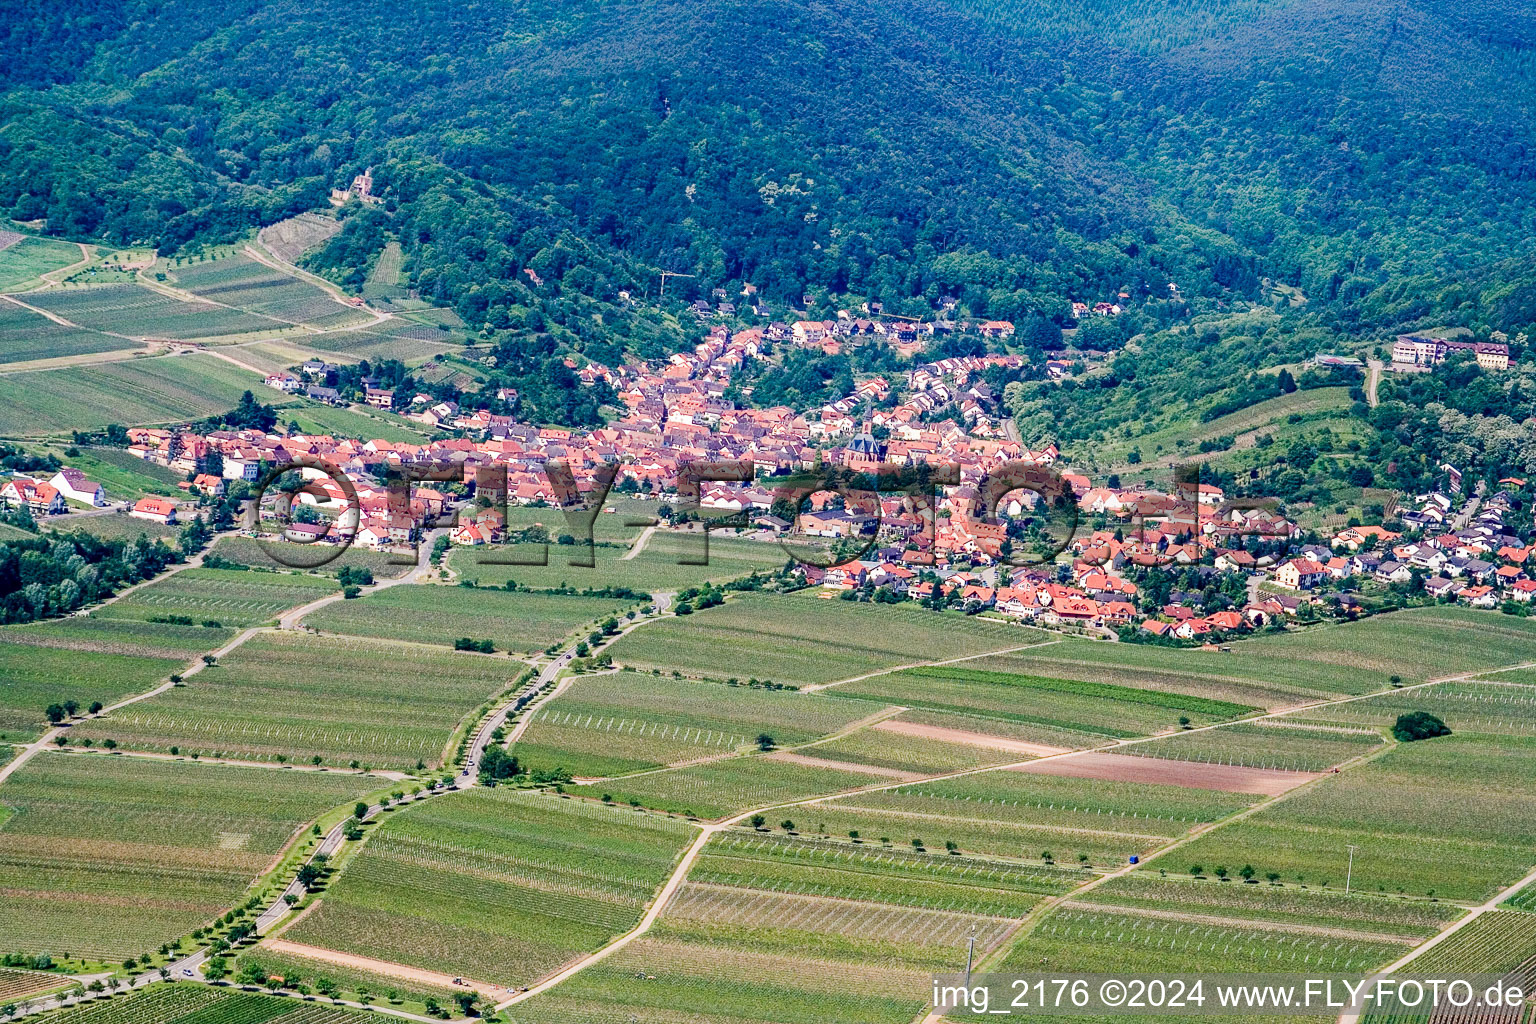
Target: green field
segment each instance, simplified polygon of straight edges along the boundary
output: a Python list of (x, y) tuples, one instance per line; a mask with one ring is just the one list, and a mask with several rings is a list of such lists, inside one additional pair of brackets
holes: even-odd
[(287, 939), (506, 985), (527, 983), (632, 927), (695, 830), (669, 818), (505, 788), (480, 788), (428, 801), (392, 815), (328, 887), (320, 906), (284, 934)]
[[(302, 564), (305, 559), (316, 560), (316, 553), (312, 546), (265, 540), (259, 543), (253, 538), (242, 536), (226, 536), (218, 539), (209, 553), (229, 561), (258, 568), (266, 568), (291, 571), (294, 562)], [(347, 549), (334, 559), (314, 570), (331, 576), (343, 568), (366, 568), (378, 579), (396, 578), (407, 574), (415, 568), (415, 561), (404, 564), (391, 560), (390, 554), (355, 546)], [(278, 550), (281, 560), (273, 558), (267, 551), (274, 547)]]
[(226, 626), (249, 626), (273, 619), (281, 612), (319, 598), (338, 589), (334, 580), (308, 575), (247, 570), (189, 568), (138, 589), (100, 610), (97, 614), (107, 618), (146, 620), (169, 616), (191, 617), (195, 622), (214, 621)]
[(81, 247), (73, 243), (44, 237), (26, 236), (0, 250), (0, 291), (10, 291), (35, 285), (42, 274), (78, 263), (83, 259)]
[(1294, 392), (1260, 402), (1233, 413), (1208, 421), (1187, 413), (1180, 416), (1177, 424), (1123, 439), (1096, 441), (1082, 453), (1098, 467), (1137, 471), (1138, 467), (1126, 465), (1132, 448), (1141, 450), (1144, 466), (1153, 464), (1166, 465), (1178, 460), (1174, 454), (1195, 457), (1200, 442), (1259, 431), (1275, 432), (1282, 429), (1290, 415), (1325, 416), (1346, 412), (1351, 401), (1346, 387), (1332, 387)]
[(365, 280), (361, 293), (367, 299), (395, 297), (403, 295), (401, 283), (404, 255), (399, 242), (390, 241), (379, 253)]
[(166, 525), (114, 512), (100, 515), (84, 514), (71, 514), (47, 519), (42, 525), (45, 530), (63, 533), (84, 533), (103, 540), (122, 540), (135, 541), (142, 536), (152, 541), (163, 540), (175, 547), (179, 531), (179, 527)]
[(942, 614), (907, 605), (878, 605), (818, 599), (807, 592), (785, 597), (751, 593), (690, 616), (673, 618), (635, 632), (612, 645), (613, 660), (628, 666), (723, 678), (733, 675), (798, 685), (833, 681), (914, 662), (953, 658), (1028, 645), (1046, 638), (1042, 631), (954, 614)]
[(1238, 921), (1190, 922), (1115, 909), (1068, 907), (1057, 909), (1041, 921), (993, 968), (1002, 973), (1030, 971), (1046, 960), (1056, 968), (1074, 972), (1137, 972), (1170, 974), (1210, 972), (1214, 959), (1222, 971), (1288, 973), (1364, 973), (1390, 962), (1408, 950), (1405, 944), (1368, 936), (1341, 937), (1321, 929), (1309, 932)]
[(1133, 755), (1282, 770), (1315, 772), (1376, 750), (1383, 741), (1379, 734), (1365, 731), (1347, 731), (1276, 724), (1277, 720), (1269, 719), (1253, 724), (1237, 724), (1219, 729), (1179, 734), (1151, 742), (1127, 746), (1119, 752)]
[(1140, 871), (1113, 879), (1082, 895), (1080, 903), (1136, 911), (1308, 928), (1344, 929), (1406, 944), (1426, 939), (1463, 914), (1462, 908), (1449, 904), (1356, 892), (1351, 894), (1302, 888), (1293, 884), (1272, 885), (1262, 878), (1256, 885), (1177, 876), (1161, 877), (1150, 871)]
[(205, 299), (288, 324), (308, 324), (324, 328), (338, 328), (370, 320), (366, 312), (339, 303), (319, 287), (295, 276), (274, 269), (244, 255), (232, 255), (203, 262), (192, 262), (170, 269), (179, 286)]
[(462, 637), (492, 639), (498, 651), (530, 652), (541, 650), (577, 629), (590, 629), (594, 623), (637, 606), (633, 601), (551, 594), (440, 586), (404, 586), (383, 590), (360, 599), (334, 603), (307, 616), (304, 623), (321, 631), (447, 645)]
[(1059, 864), (1077, 866), (1082, 853), (1093, 868), (1123, 864), (1129, 855), (1143, 855), (1196, 828), (1246, 808), (1259, 798), (1239, 794), (1158, 784), (1081, 779), (999, 770), (934, 782), (922, 782), (833, 800), (797, 811), (800, 823), (838, 836), (857, 830), (864, 839), (889, 839), (894, 845), (910, 847), (913, 838), (934, 849), (940, 849), (951, 840), (964, 852), (1041, 862), (1047, 852)]
[[(539, 546), (527, 544), (456, 550), (449, 564), (464, 577), (475, 579), (484, 585), (500, 585), (509, 579), (531, 588), (550, 588), (568, 585), (577, 588), (627, 587), (649, 593), (680, 590), (778, 568), (784, 564), (788, 555), (776, 544), (718, 537), (709, 541), (709, 565), (685, 565), (678, 562), (680, 556), (697, 557), (702, 538), (654, 533), (643, 550), (631, 560), (623, 557), (631, 548), (625, 537), (637, 535), (641, 528), (623, 526), (627, 514), (599, 515), (593, 525), (595, 545), (592, 567), (571, 566), (568, 553), (576, 549), (551, 542), (546, 566), (482, 563), (481, 558), (540, 558)], [(508, 528), (514, 530), (539, 523), (555, 538), (569, 529), (559, 510), (511, 507)]]
[[(140, 347), (133, 341), (89, 330), (61, 325), (40, 314), (0, 299), (0, 364), (83, 355)], [(0, 250), (0, 278), (4, 275), (3, 261), (7, 250)]]
[[(845, 763), (865, 765), (890, 771), (893, 778), (903, 777), (895, 773), (914, 772), (931, 775), (1024, 760), (1027, 754), (1010, 750), (895, 733), (873, 728), (865, 728), (844, 736), (803, 748), (801, 754)], [(965, 729), (976, 722), (955, 717), (943, 724), (953, 728)]]
[(48, 753), (29, 761), (0, 788), (0, 803), (13, 812), (0, 831), (0, 887), (7, 895), (0, 903), (0, 948), (113, 959), (145, 953), (224, 912), (305, 824), (329, 808), (355, 799), (368, 790), (371, 781), (354, 775), (284, 772), (84, 754)]
[(424, 443), (429, 435), (419, 425), (400, 417), (358, 408), (331, 406), (316, 402), (302, 401), (292, 404), (285, 404), (278, 410), (279, 422), (285, 424), (292, 422), (297, 423), (301, 433), (372, 439), (419, 444)]
[(780, 746), (803, 743), (838, 730), (872, 712), (869, 705), (836, 697), (753, 689), (628, 672), (580, 678), (567, 691), (538, 710), (513, 752), (533, 767), (564, 766), (577, 776), (605, 776), (749, 749), (764, 732)]
[(508, 1015), (519, 1024), (565, 1024), (593, 1020), (703, 1020), (723, 1022), (907, 1022), (921, 1015), (931, 974), (963, 969), (968, 940), (974, 935), (978, 956), (1001, 943), (1041, 893), (1060, 891), (1060, 878), (1032, 869), (977, 863), (964, 858), (912, 854), (733, 831), (713, 839), (654, 928), (641, 940)]
[(1358, 728), (1382, 729), (1390, 726), (1401, 713), (1423, 710), (1437, 715), (1457, 733), (1526, 736), (1536, 735), (1536, 686), (1531, 685), (1529, 672), (1525, 670), (1491, 675), (1485, 680), (1452, 681), (1403, 692), (1392, 692), (1365, 700), (1327, 707), (1298, 717)]
[(261, 332), (275, 332), (287, 325), (277, 320), (205, 302), (190, 302), (132, 283), (111, 283), (98, 285), (74, 285), (29, 294), (25, 301), (86, 328), (120, 334), (135, 338), (193, 339)]
[(55, 989), (60, 988), (66, 979), (57, 974), (22, 969), (0, 968), (0, 1004), (6, 1004)]
[(1482, 973), (1499, 974), (1527, 964), (1536, 953), (1536, 915), (1509, 911), (1492, 911), (1482, 915), (1433, 949), (1412, 961), (1409, 970), (1416, 975), (1448, 977)]
[(265, 995), (229, 991), (190, 983), (175, 985), (156, 985), (103, 1002), (90, 1003), (71, 1008), (49, 1019), (60, 1024), (352, 1024), (367, 1019), (367, 1015), (344, 1007)]
[(967, 662), (954, 665), (918, 668), (872, 677), (838, 687), (835, 692), (921, 708), (996, 718), (1107, 738), (1136, 736), (1177, 728), (1182, 715), (1198, 725), (1235, 717), (1257, 710), (1250, 706), (1163, 690), (1097, 682), (979, 670)]
[[(4, 686), (0, 688), (0, 739), (14, 740), (34, 736), (46, 727), (45, 709), (51, 704), (73, 699), (84, 709), (97, 700), (107, 705), (124, 697), (150, 689), (174, 672), (180, 671), (189, 659), (181, 656), (146, 656), (95, 650), (91, 641), (65, 645), (14, 642), (11, 630), (7, 628), (0, 643), (0, 664), (4, 665)], [(33, 641), (33, 635), (27, 632), (25, 639)]]
[(305, 763), (319, 756), (325, 764), (344, 765), (354, 760), (369, 766), (405, 769), (440, 763), (451, 734), (468, 714), (512, 683), (524, 666), (516, 662), (423, 647), (350, 638), (315, 637), (293, 632), (268, 632), (255, 637), (181, 687), (74, 729), (79, 738), (113, 739), (129, 749), (167, 751), (174, 745), (184, 753)]
[(1109, 644), (1069, 641), (997, 658), (967, 662), (966, 668), (1096, 681), (1188, 692), (1239, 703), (1282, 707), (1337, 694), (1359, 694), (1388, 689), (1392, 674), (1409, 683), (1536, 660), (1536, 622), (1473, 610), (1438, 606), (1373, 616), (1354, 623), (1327, 626), (1234, 642), (1231, 651), (1179, 650), (1132, 644)]
[(1350, 843), (1356, 844), (1352, 884), (1363, 891), (1479, 900), (1522, 877), (1531, 867), (1530, 847), (1536, 840), (1536, 739), (1504, 737), (1485, 738), (1461, 734), (1399, 746), (1370, 763), (1354, 768), (1169, 854), (1158, 863), (1171, 872), (1186, 872), (1191, 865), (1239, 867), (1250, 863), (1262, 874), (1276, 870), (1286, 882), (1343, 887)]
[[(982, 863), (970, 858), (882, 849), (871, 845), (742, 830), (721, 833), (712, 839), (689, 872), (689, 885), (828, 898), (954, 914), (1006, 919), (1023, 917), (1044, 895), (1064, 893), (1074, 879), (1068, 872), (1018, 865)], [(720, 905), (732, 906), (729, 898)]]
[(202, 652), (219, 648), (235, 635), (233, 628), (146, 622), (89, 615), (67, 617), (20, 625), (0, 627), (0, 642), (73, 650), (85, 652), (125, 655), (149, 658), (178, 658), (185, 661)]
[(610, 795), (618, 803), (634, 802), (644, 807), (676, 813), (687, 813), (706, 818), (720, 818), (751, 809), (819, 795), (829, 795), (879, 783), (884, 780), (871, 774), (794, 763), (749, 755), (611, 780), (574, 790), (586, 796)]
[(77, 366), (0, 377), (0, 432), (13, 436), (38, 436), (99, 429), (111, 423), (137, 425), (180, 421), (233, 409), (242, 392), (261, 383), (251, 373), (204, 353)]

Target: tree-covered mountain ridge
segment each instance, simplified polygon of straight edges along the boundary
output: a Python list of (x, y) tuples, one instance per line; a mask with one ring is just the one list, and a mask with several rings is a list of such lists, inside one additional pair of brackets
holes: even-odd
[(1308, 324), (1364, 335), (1427, 323), (1487, 320), (1510, 287), (1489, 269), (1529, 261), (1532, 237), (1532, 13), (1511, 2), (1470, 8), (1438, 0), (1238, 0), (1228, 3), (771, 0), (381, 3), (115, 0), (31, 6), (5, 18), (10, 61), (0, 96), (0, 206), (57, 234), (176, 247), (230, 235), (319, 203), (371, 165), (417, 287), (477, 319), (528, 304), (526, 267), (577, 305), (653, 288), (658, 268), (695, 274), (673, 285), (686, 295), (750, 281), (776, 301), (881, 299), (888, 310), (927, 316), (945, 295), (976, 317), (1069, 317), (1068, 301), (1118, 296), (1155, 308), (1174, 281), (1195, 309), (1267, 297), (1262, 278), (1301, 289)]

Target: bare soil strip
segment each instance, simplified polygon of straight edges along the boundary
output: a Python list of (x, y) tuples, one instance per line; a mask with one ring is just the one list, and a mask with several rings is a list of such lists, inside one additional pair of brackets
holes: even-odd
[(781, 751), (768, 755), (768, 759), (797, 764), (805, 766), (876, 776), (884, 779), (905, 780), (915, 780), (927, 777), (924, 773), (900, 770), (822, 758), (786, 751)]
[(261, 944), (277, 952), (287, 953), (350, 968), (438, 987), (471, 989), (482, 995), (493, 998), (504, 997), (509, 990), (495, 985), (466, 978), (456, 985), (454, 976), (391, 962), (280, 939), (267, 939)]
[(1044, 756), (1069, 752), (1070, 748), (1062, 748), (959, 729), (902, 721), (898, 719), (881, 722), (873, 726), (875, 730), (957, 744), (1028, 755)]
[(1294, 772), (1092, 752), (1070, 755), (1035, 764), (1031, 763), (1009, 767), (1013, 771), (1100, 780), (1157, 784), (1267, 796), (1277, 796), (1321, 777), (1320, 773)]

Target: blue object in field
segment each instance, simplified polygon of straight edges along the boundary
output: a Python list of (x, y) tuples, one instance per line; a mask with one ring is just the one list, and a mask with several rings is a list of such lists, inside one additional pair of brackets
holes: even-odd
[(1129, 859), (1130, 864), (1134, 865), (1139, 863), (1139, 856), (1133, 855)]

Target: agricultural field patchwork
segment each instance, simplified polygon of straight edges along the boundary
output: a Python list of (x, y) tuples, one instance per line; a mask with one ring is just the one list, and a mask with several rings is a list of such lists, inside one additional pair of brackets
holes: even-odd
[(638, 606), (636, 601), (529, 592), (446, 586), (406, 586), (386, 589), (359, 599), (334, 603), (307, 616), (304, 623), (322, 631), (450, 646), (459, 638), (490, 639), (498, 651), (537, 652), (578, 629), (588, 633), (599, 622)]
[(1197, 725), (1236, 717), (1258, 710), (1251, 706), (1171, 691), (1090, 681), (974, 669), (970, 661), (951, 665), (907, 669), (840, 685), (834, 692), (926, 709), (995, 718), (1076, 733), (1094, 734), (1104, 740), (1176, 730), (1182, 718)]
[(1475, 610), (1432, 606), (1372, 617), (1356, 622), (1234, 642), (1230, 651), (1179, 650), (1130, 644), (1105, 644), (1070, 641), (996, 658), (965, 663), (966, 668), (1160, 688), (1275, 709), (1342, 694), (1363, 694), (1390, 688), (1392, 675), (1409, 684), (1454, 674), (1496, 669), (1536, 659), (1536, 626), (1526, 619), (1488, 616)]
[(787, 596), (746, 594), (717, 607), (638, 630), (612, 645), (614, 661), (641, 669), (657, 668), (716, 678), (738, 675), (794, 685), (830, 682), (941, 657), (953, 658), (1025, 646), (1046, 639), (1042, 631), (953, 614), (938, 614), (921, 608), (822, 600), (805, 593)]
[(308, 324), (328, 328), (366, 322), (370, 317), (366, 312), (343, 305), (317, 286), (244, 255), (232, 255), (204, 262), (191, 262), (170, 268), (178, 286), (209, 301), (244, 310), (283, 324)]
[(1153, 916), (1228, 920), (1290, 927), (1346, 931), (1407, 944), (1430, 937), (1464, 914), (1463, 908), (1447, 903), (1355, 892), (1350, 894), (1302, 888), (1257, 876), (1254, 883), (1170, 875), (1163, 877), (1147, 869), (1111, 880), (1083, 894), (1075, 903), (1107, 908), (1121, 908)]
[(533, 713), (531, 723), (512, 751), (531, 767), (565, 767), (578, 776), (606, 776), (729, 754), (753, 748), (761, 735), (780, 746), (802, 744), (839, 730), (871, 713), (872, 706), (835, 697), (756, 689), (627, 672), (579, 678), (565, 692)]
[(50, 632), (46, 627), (7, 627), (0, 635), (0, 665), (4, 666), (4, 686), (0, 688), (0, 739), (13, 740), (31, 738), (48, 726), (45, 711), (49, 705), (74, 700), (83, 711), (96, 701), (107, 705), (133, 694), (148, 690), (185, 666), (190, 657), (136, 642), (135, 653), (116, 653), (118, 641), (107, 643)]
[(665, 817), (502, 787), (448, 795), (395, 813), (328, 887), (320, 906), (284, 933), (284, 938), (328, 949), (347, 951), (501, 985), (527, 984), (632, 927), (696, 831), (682, 823)]
[(1309, 930), (1222, 919), (1193, 921), (1114, 908), (1066, 906), (1056, 909), (1034, 926), (993, 968), (1002, 973), (1034, 970), (1040, 963), (1069, 964), (1074, 972), (1193, 974), (1209, 971), (1216, 957), (1223, 971), (1285, 973), (1365, 973), (1392, 961), (1409, 949), (1407, 944), (1367, 934), (1340, 935), (1323, 928)]
[(968, 939), (974, 934), (979, 955), (1006, 941), (1020, 916), (1060, 883), (1049, 872), (812, 840), (732, 832), (712, 839), (652, 932), (626, 950), (510, 1013), (519, 1022), (566, 1022), (663, 1014), (721, 1022), (775, 1021), (899, 1022), (920, 1015), (932, 972), (963, 969)]
[(1536, 739), (1458, 735), (1399, 745), (1384, 754), (1179, 849), (1158, 862), (1172, 873), (1186, 873), (1192, 865), (1237, 869), (1249, 863), (1262, 875), (1274, 870), (1287, 882), (1342, 888), (1351, 844), (1355, 844), (1352, 886), (1363, 891), (1480, 901), (1529, 872), (1536, 793)]
[[(287, 572), (307, 561), (319, 561), (312, 545), (304, 545), (239, 536), (225, 536), (218, 539), (210, 550), (211, 554), (231, 562), (259, 569), (273, 569)], [(348, 548), (337, 557), (319, 566), (315, 571), (332, 576), (343, 568), (367, 569), (378, 579), (398, 578), (415, 569), (415, 560), (405, 564), (391, 560), (389, 553), (354, 546)], [(273, 558), (271, 550), (276, 550), (279, 557)], [(328, 548), (322, 555), (332, 554)]]
[(188, 301), (132, 283), (112, 283), (97, 285), (76, 285), (29, 294), (25, 301), (84, 328), (140, 338), (183, 340), (276, 331), (287, 325), (280, 321), (208, 302)]
[(135, 341), (86, 329), (64, 326), (30, 310), (0, 299), (0, 364), (13, 363), (91, 354), (139, 347)]
[(15, 232), (0, 230), (0, 291), (10, 291), (38, 286), (42, 274), (76, 264), (83, 259), (82, 247), (74, 243), (43, 237), (19, 235)]
[(0, 949), (42, 950), (108, 960), (145, 953), (224, 912), (306, 823), (326, 810), (361, 796), (373, 783), (359, 776), (284, 772), (90, 754), (43, 753), (22, 766), (0, 790), (0, 804), (11, 813), (0, 828), (0, 887), (8, 895), (0, 906)]
[(301, 255), (331, 238), (341, 229), (341, 222), (334, 217), (321, 213), (305, 212), (263, 228), (258, 235), (260, 243), (280, 259), (294, 264)]
[(1454, 732), (1517, 736), (1536, 736), (1536, 676), (1526, 670), (1490, 674), (1480, 678), (1439, 683), (1402, 692), (1395, 692), (1301, 714), (1297, 718), (1347, 727), (1379, 730), (1389, 728), (1399, 715), (1415, 711), (1426, 711), (1440, 717)]
[(190, 568), (139, 588), (96, 613), (105, 618), (151, 621), (170, 617), (191, 619), (194, 623), (215, 622), (224, 626), (249, 626), (273, 619), (282, 612), (339, 590), (334, 580), (301, 574), (222, 569)]
[(1280, 771), (1319, 772), (1378, 749), (1384, 741), (1381, 733), (1369, 729), (1293, 723), (1288, 719), (1265, 719), (1251, 724), (1237, 724), (1219, 729), (1177, 734), (1151, 742), (1128, 745), (1118, 752), (1130, 755), (1190, 761), (1208, 764), (1238, 766)]
[(219, 648), (236, 634), (233, 628), (136, 621), (93, 614), (48, 620), (22, 625), (0, 627), (0, 642), (105, 654), (128, 655), (145, 658), (179, 658), (184, 662), (203, 652)]
[(524, 667), (517, 662), (418, 646), (351, 638), (315, 637), (292, 632), (268, 632), (256, 636), (179, 687), (74, 729), (78, 738), (113, 739), (127, 749), (238, 758), (347, 765), (353, 762), (377, 768), (407, 769), (440, 763), (455, 728), (477, 707), (512, 684)]
[(1162, 784), (1075, 778), (997, 770), (950, 779), (913, 783), (796, 808), (796, 820), (820, 833), (844, 836), (856, 831), (861, 839), (910, 848), (944, 849), (951, 841), (964, 853), (1059, 865), (1081, 871), (1123, 864), (1130, 855), (1143, 855), (1187, 833), (1249, 807), (1257, 799), (1251, 795)]
[(652, 809), (707, 818), (721, 818), (748, 810), (821, 795), (830, 795), (890, 781), (853, 765), (843, 767), (778, 759), (774, 756), (749, 755), (732, 757), (684, 767), (649, 772), (606, 781), (572, 790), (586, 796), (609, 795), (616, 803), (630, 803)]
[(0, 431), (11, 436), (66, 435), (73, 430), (96, 430), (113, 423), (136, 425), (183, 421), (233, 409), (243, 392), (260, 384), (254, 374), (205, 353), (126, 360), (0, 376)]
[(50, 1019), (61, 1024), (352, 1024), (367, 1019), (368, 1015), (345, 1007), (244, 992), (234, 992), (191, 983), (183, 985), (159, 985), (121, 996), (104, 1003), (87, 1004), (69, 1009)]
[[(571, 565), (569, 553), (579, 549), (551, 541), (547, 554), (548, 565), (502, 564), (486, 560), (500, 558), (537, 559), (544, 556), (540, 545), (522, 544), (459, 550), (450, 557), (451, 566), (464, 577), (476, 579), (483, 585), (496, 586), (512, 580), (521, 586), (538, 589), (568, 586), (578, 588), (626, 587), (648, 593), (679, 590), (746, 576), (754, 572), (782, 568), (788, 555), (776, 544), (714, 536), (709, 542), (709, 565), (680, 565), (680, 557), (699, 558), (702, 538), (662, 533), (653, 534), (639, 553), (629, 559), (630, 538), (639, 535), (641, 527), (624, 527), (626, 514), (599, 514), (593, 525), (593, 567)], [(509, 513), (509, 529), (516, 531), (536, 523), (545, 527), (554, 539), (569, 529), (560, 511), (552, 509), (513, 509)]]

